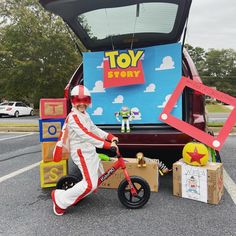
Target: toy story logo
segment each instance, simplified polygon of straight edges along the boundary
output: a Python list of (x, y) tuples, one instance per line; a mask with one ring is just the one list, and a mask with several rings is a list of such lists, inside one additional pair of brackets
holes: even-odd
[(141, 59), (145, 51), (141, 50), (136, 50), (138, 51), (131, 50), (127, 50), (127, 52), (123, 52), (116, 50), (118, 51), (113, 51), (105, 52), (104, 55), (105, 56), (104, 61), (104, 88), (115, 87), (120, 86), (124, 86), (136, 84), (142, 84), (145, 82), (144, 79), (144, 74), (142, 66), (142, 63)]

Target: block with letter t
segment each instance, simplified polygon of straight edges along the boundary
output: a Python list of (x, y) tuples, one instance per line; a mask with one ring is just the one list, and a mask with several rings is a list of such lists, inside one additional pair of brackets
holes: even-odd
[(67, 102), (65, 98), (43, 98), (45, 99), (40, 99), (40, 115), (41, 119), (48, 119), (61, 118), (65, 118), (67, 115)]

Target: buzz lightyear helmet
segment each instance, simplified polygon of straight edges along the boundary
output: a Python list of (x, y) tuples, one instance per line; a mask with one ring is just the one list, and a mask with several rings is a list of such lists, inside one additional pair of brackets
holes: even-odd
[(82, 104), (87, 105), (87, 106), (91, 104), (91, 96), (89, 91), (85, 86), (81, 85), (78, 85), (74, 87), (71, 91), (71, 104), (72, 102), (73, 106), (77, 106), (78, 104)]
[(125, 112), (130, 110), (127, 106), (123, 106), (121, 109), (122, 112)]

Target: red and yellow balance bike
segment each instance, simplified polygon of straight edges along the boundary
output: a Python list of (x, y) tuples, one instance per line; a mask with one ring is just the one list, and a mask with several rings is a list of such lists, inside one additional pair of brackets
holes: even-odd
[[(146, 180), (140, 177), (136, 176), (129, 176), (126, 166), (125, 162), (118, 149), (112, 146), (111, 151), (116, 152), (116, 156), (117, 160), (111, 168), (110, 168), (103, 174), (98, 178), (98, 186), (107, 179), (111, 176), (120, 168), (122, 169), (124, 174), (124, 178), (119, 185), (118, 190), (118, 197), (121, 203), (126, 207), (131, 209), (135, 209), (143, 207), (148, 201), (150, 197), (150, 187)], [(80, 181), (82, 180), (82, 176), (78, 177), (73, 175), (67, 175), (60, 178), (57, 184), (56, 189), (62, 189), (66, 190), (72, 187)]]

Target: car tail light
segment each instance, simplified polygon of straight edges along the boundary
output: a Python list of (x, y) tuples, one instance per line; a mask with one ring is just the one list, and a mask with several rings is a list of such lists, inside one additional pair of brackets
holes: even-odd
[(68, 83), (64, 90), (64, 98), (70, 99), (69, 98), (69, 89), (70, 85)]
[(5, 111), (11, 111), (13, 109), (9, 107), (5, 109), (7, 110)]
[(204, 95), (204, 94), (198, 91), (194, 90), (193, 94), (196, 95)]

